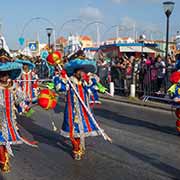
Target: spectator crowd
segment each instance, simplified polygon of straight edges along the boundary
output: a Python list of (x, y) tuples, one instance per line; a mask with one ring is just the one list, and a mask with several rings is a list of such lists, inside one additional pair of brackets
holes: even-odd
[(116, 93), (124, 96), (128, 96), (130, 92), (130, 85), (135, 84), (137, 96), (148, 95), (161, 95), (165, 94), (167, 90), (170, 86), (169, 78), (171, 74), (175, 69), (175, 61), (176, 63), (175, 57), (168, 55), (167, 60), (159, 55), (157, 57), (153, 58), (143, 54), (140, 59), (133, 56), (128, 57), (125, 55), (120, 58), (119, 57), (111, 58), (109, 62), (106, 61), (102, 58), (97, 61), (98, 69), (98, 74), (101, 80), (102, 84), (108, 87), (110, 81), (114, 82)]

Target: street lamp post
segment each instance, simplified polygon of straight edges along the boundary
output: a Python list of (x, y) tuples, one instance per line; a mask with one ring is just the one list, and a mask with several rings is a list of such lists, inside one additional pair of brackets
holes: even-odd
[(144, 42), (146, 38), (147, 37), (143, 34), (139, 36), (139, 41), (141, 44), (141, 61), (143, 62), (144, 46)]
[(48, 39), (48, 46), (50, 50), (51, 47), (50, 40), (52, 32), (53, 32), (53, 29), (51, 28), (46, 28)]
[(166, 64), (167, 62), (168, 51), (169, 37), (169, 18), (172, 13), (172, 12), (174, 8), (175, 3), (171, 1), (165, 1), (167, 2), (163, 2), (164, 11), (167, 18), (166, 31), (166, 45), (165, 54), (166, 52), (165, 56)]
[[(142, 69), (144, 64), (144, 46), (145, 42), (144, 44), (146, 38), (147, 37), (143, 34), (139, 36), (139, 43), (141, 43), (141, 58), (140, 65), (140, 69)], [(140, 84), (140, 91), (142, 91), (143, 92), (144, 90), (144, 94), (145, 96), (144, 85), (144, 84), (142, 79), (141, 77)], [(142, 76), (143, 75), (141, 71), (140, 72), (140, 76)]]

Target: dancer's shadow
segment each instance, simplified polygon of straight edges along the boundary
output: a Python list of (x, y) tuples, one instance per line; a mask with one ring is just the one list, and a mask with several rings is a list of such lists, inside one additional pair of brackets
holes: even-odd
[(64, 112), (65, 101), (64, 96), (60, 96), (59, 98), (58, 96), (58, 101), (56, 107), (53, 109), (54, 113), (59, 114), (59, 113)]
[[(119, 113), (110, 111), (111, 110), (104, 109), (100, 108), (102, 109), (95, 109), (95, 115), (98, 116), (102, 117), (109, 120), (105, 123), (108, 123), (108, 126), (111, 126), (111, 121), (114, 121), (118, 123), (126, 125), (133, 126), (141, 127), (164, 133), (177, 136), (179, 134), (176, 131), (175, 127), (163, 126), (159, 125), (155, 123), (150, 122), (138, 119), (126, 117), (126, 116), (119, 115)], [(156, 122), (155, 118), (154, 121), (155, 122)], [(103, 123), (105, 122), (104, 120)]]
[(34, 123), (32, 119), (25, 117), (21, 116), (17, 118), (17, 120), (18, 124), (24, 128), (26, 130), (33, 136), (34, 140), (38, 141), (40, 143), (44, 143), (52, 146), (56, 148), (59, 148), (64, 151), (68, 153), (69, 154), (71, 154), (71, 146), (65, 142), (65, 138), (62, 137), (57, 133), (49, 130)]
[[(143, 161), (144, 164), (148, 164), (157, 169), (161, 171), (161, 172), (151, 170), (157, 175), (159, 175), (165, 177), (169, 179), (175, 180), (179, 180), (180, 174), (180, 169), (179, 169), (159, 160), (157, 155), (154, 157), (153, 158), (154, 155), (149, 156), (137, 151), (138, 150), (131, 149), (122, 145), (113, 143), (113, 145), (125, 152), (129, 154), (131, 156), (135, 157), (139, 160)], [(120, 156), (116, 157), (113, 157), (111, 153), (109, 153), (103, 152), (93, 148), (91, 148), (91, 150), (103, 158), (105, 157), (110, 160), (114, 162), (119, 163), (122, 167), (124, 163), (124, 165), (128, 165), (128, 167), (130, 167), (134, 168), (134, 164), (133, 166), (132, 162), (124, 161)], [(139, 172), (135, 170), (137, 169), (135, 168), (142, 168), (140, 167), (135, 167), (134, 171)], [(165, 173), (162, 173), (163, 172)]]
[[(177, 169), (177, 168), (165, 163), (166, 162), (163, 162), (157, 159), (158, 158), (151, 157), (137, 151), (138, 150), (131, 149), (128, 147), (127, 147), (120, 145), (114, 145), (116, 146), (122, 150), (142, 161), (145, 163), (147, 163), (156, 168), (170, 175), (169, 179), (170, 178), (174, 180), (179, 180), (180, 178), (180, 169)], [(167, 175), (166, 176), (167, 178)]]
[(0, 173), (0, 180), (6, 180), (5, 176), (4, 178), (1, 172)]

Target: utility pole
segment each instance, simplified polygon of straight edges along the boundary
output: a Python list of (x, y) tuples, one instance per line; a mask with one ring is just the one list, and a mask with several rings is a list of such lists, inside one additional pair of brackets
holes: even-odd
[(38, 55), (40, 55), (40, 44), (39, 31), (37, 33), (37, 39), (38, 51)]
[(0, 36), (2, 36), (2, 19), (0, 17)]
[(54, 28), (53, 32), (53, 36), (54, 44), (54, 49), (56, 52), (56, 45), (57, 47), (56, 42), (56, 32)]
[(133, 27), (133, 35), (135, 41), (136, 39), (136, 24), (134, 22)]
[(99, 25), (100, 24), (96, 23), (97, 33), (97, 45), (99, 48), (100, 44), (100, 34)]
[(119, 24), (116, 29), (116, 35), (118, 41), (119, 35), (119, 29), (120, 31)]

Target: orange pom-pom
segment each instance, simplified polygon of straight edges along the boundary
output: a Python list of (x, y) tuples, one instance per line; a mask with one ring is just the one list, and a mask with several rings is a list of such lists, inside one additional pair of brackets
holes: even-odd
[(62, 56), (60, 52), (56, 51), (48, 55), (47, 60), (47, 61), (50, 65), (54, 65), (62, 63), (61, 62)]
[(52, 109), (54, 109), (56, 106), (57, 102), (56, 98), (55, 93), (54, 93), (48, 89), (44, 89), (42, 90), (41, 90), (39, 95), (38, 98), (38, 103), (42, 108), (47, 110)]

